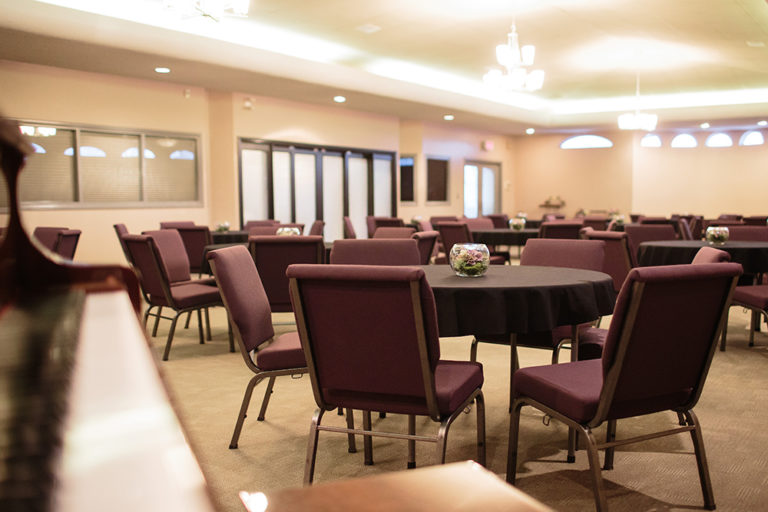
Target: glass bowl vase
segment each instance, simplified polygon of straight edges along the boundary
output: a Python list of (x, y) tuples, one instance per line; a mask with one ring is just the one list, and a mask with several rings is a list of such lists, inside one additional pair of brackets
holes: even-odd
[(450, 266), (458, 276), (465, 277), (481, 277), (487, 271), (490, 261), (490, 254), (486, 244), (464, 243), (459, 244), (454, 244), (450, 252), (449, 258)]
[(278, 227), (276, 234), (280, 236), (296, 236), (301, 234), (300, 229), (297, 227), (280, 227), (279, 229)]
[(526, 223), (526, 219), (521, 217), (517, 217), (509, 220), (509, 227), (514, 230), (519, 231), (525, 228)]
[(711, 226), (706, 229), (705, 237), (707, 241), (711, 245), (722, 245), (729, 240), (729, 231), (728, 227), (722, 226)]

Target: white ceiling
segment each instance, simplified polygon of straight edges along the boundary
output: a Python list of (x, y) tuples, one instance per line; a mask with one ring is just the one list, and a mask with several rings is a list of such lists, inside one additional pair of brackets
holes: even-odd
[[(403, 118), (441, 121), (443, 113), (455, 113), (457, 124), (507, 133), (519, 133), (527, 126), (554, 130), (614, 126), (616, 114), (634, 108), (635, 79), (639, 75), (643, 109), (659, 113), (661, 128), (701, 122), (745, 125), (768, 116), (768, 6), (764, 0), (391, 0), (251, 0), (249, 18), (222, 18), (218, 22), (202, 17), (180, 17), (163, 7), (163, 0), (102, 1), (96, 0), (5, 0), (0, 3), (0, 58), (120, 75), (325, 104), (337, 93), (349, 97), (343, 108), (390, 114)], [(536, 67), (547, 72), (543, 89), (534, 94), (501, 94), (482, 85), (481, 76), (495, 65), (494, 46), (505, 41), (511, 22), (515, 20), (522, 43), (537, 45)], [(172, 68), (170, 75), (158, 75), (152, 70), (161, 64)], [(368, 35), (357, 27), (373, 24), (381, 29)]]

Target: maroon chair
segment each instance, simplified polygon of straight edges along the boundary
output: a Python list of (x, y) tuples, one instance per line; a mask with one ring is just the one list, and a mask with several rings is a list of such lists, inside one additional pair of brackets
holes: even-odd
[(189, 260), (190, 268), (190, 272), (201, 274), (204, 267), (204, 250), (206, 246), (212, 244), (212, 239), (209, 226), (194, 226), (190, 227), (182, 226), (176, 228), (180, 235)]
[(42, 244), (46, 248), (54, 253), (59, 232), (67, 230), (67, 227), (51, 227), (41, 226), (35, 228), (33, 232), (33, 238)]
[(603, 231), (607, 230), (608, 225), (611, 219), (607, 216), (603, 215), (586, 215), (583, 219), (583, 225), (586, 227), (590, 227), (597, 231)]
[(246, 365), (254, 374), (247, 385), (229, 447), (233, 449), (237, 448), (239, 438), (255, 386), (265, 378), (268, 382), (257, 420), (263, 422), (276, 377), (286, 375), (301, 375), (308, 371), (298, 335), (295, 331), (282, 334), (276, 337), (272, 323), (270, 305), (259, 275), (250, 254), (245, 246), (233, 246), (209, 252), (208, 257), (209, 263), (216, 280), (222, 299), (227, 310), (234, 335)]
[(602, 271), (610, 275), (613, 279), (616, 292), (620, 290), (626, 277), (632, 268), (631, 259), (628, 246), (628, 236), (625, 232), (607, 231), (585, 230), (584, 235), (587, 240), (602, 240), (605, 244), (605, 250), (604, 265)]
[(81, 232), (80, 230), (68, 230), (62, 230), (57, 233), (56, 240), (53, 248), (53, 252), (66, 259), (73, 260)]
[(486, 230), (495, 229), (495, 227), (492, 220), (488, 218), (484, 217), (478, 217), (474, 218), (465, 218), (460, 221), (464, 223), (468, 226), (470, 231), (475, 230)]
[(377, 228), (373, 236), (374, 239), (385, 239), (410, 238), (414, 234), (416, 230), (411, 227), (393, 227), (384, 226)]
[(539, 228), (539, 238), (562, 239), (580, 239), (580, 231), (584, 226), (582, 221), (556, 220), (554, 221), (550, 221), (542, 222)]
[(280, 222), (276, 220), (272, 219), (268, 219), (266, 220), (250, 220), (245, 223), (242, 228), (243, 231), (249, 231), (253, 227), (273, 226), (274, 225), (280, 224)]
[(498, 229), (505, 229), (509, 227), (509, 218), (507, 214), (489, 214), (485, 216), (493, 222), (493, 228)]
[[(319, 430), (359, 435), (359, 430), (322, 426), (321, 422), (325, 411), (341, 408), (362, 410), (366, 461), (372, 463), (370, 436), (395, 437), (408, 440), (408, 467), (415, 467), (415, 440), (436, 442), (438, 462), (445, 462), (447, 434), (453, 422), (474, 399), (477, 413), (478, 463), (485, 465), (485, 422), (482, 367), (479, 363), (441, 360), (434, 297), (421, 268), (354, 265), (292, 265), (287, 270), (296, 319), (318, 409), (315, 413), (310, 428), (304, 478), (305, 485), (313, 481)], [(370, 411), (408, 415), (408, 434), (390, 433), (371, 429)], [(436, 437), (416, 436), (416, 416), (426, 416), (441, 425)]]
[[(682, 265), (636, 268), (629, 275), (619, 296), (601, 359), (525, 368), (516, 371), (513, 378), (513, 405), (511, 413), (508, 452), (507, 481), (514, 484), (516, 479), (520, 413), (522, 406), (531, 405), (583, 434), (586, 444), (597, 510), (607, 510), (607, 500), (603, 489), (598, 450), (605, 449), (604, 470), (612, 469), (615, 447), (663, 436), (689, 432), (693, 441), (705, 507), (713, 511), (715, 505), (699, 421), (693, 411), (705, 382), (720, 330), (725, 323), (729, 298), (741, 271), (741, 265), (730, 263), (699, 265)], [(616, 441), (616, 420), (659, 412), (671, 410), (684, 416), (685, 426)], [(596, 442), (593, 429), (607, 422), (606, 443)]]
[(746, 216), (741, 219), (745, 225), (762, 226), (766, 226), (768, 223), (768, 216), (762, 215), (757, 215), (755, 216)]
[[(466, 222), (442, 222), (437, 225), (438, 231), (442, 240), (446, 253), (446, 259), (443, 263), (448, 263), (448, 256), (453, 245), (461, 243), (473, 243), (473, 239)], [(502, 255), (491, 255), (490, 260), (490, 264), (504, 264), (506, 260)]]
[(762, 225), (763, 226), (753, 225), (741, 225), (737, 226), (728, 226), (729, 234), (729, 240), (734, 241), (768, 241), (768, 226)]
[(625, 233), (627, 233), (630, 252), (633, 267), (638, 266), (638, 253), (639, 245), (643, 242), (666, 240), (675, 240), (677, 237), (674, 228), (668, 224), (634, 224), (625, 226)]
[(176, 229), (182, 227), (194, 227), (195, 225), (194, 221), (167, 221), (163, 222), (160, 222), (160, 229)]
[(457, 222), (460, 220), (455, 216), (432, 216), (429, 220), (430, 224), (435, 227), (442, 222)]
[(435, 252), (437, 244), (436, 244), (439, 233), (436, 231), (420, 231), (413, 234), (412, 238), (416, 240), (420, 256), (420, 264), (425, 265), (430, 263), (432, 257)]
[(686, 240), (694, 240), (693, 233), (690, 226), (689, 222), (686, 218), (682, 217), (676, 220), (678, 224), (677, 231), (681, 239)]
[(353, 224), (351, 220), (348, 216), (343, 216), (343, 235), (344, 239), (356, 239), (357, 237)]
[(435, 230), (431, 222), (427, 220), (420, 220), (417, 222), (418, 230), (419, 231), (433, 231)]
[(741, 214), (721, 214), (718, 216), (718, 220), (735, 221), (742, 221), (743, 217)]
[(126, 235), (130, 234), (125, 224), (120, 223), (112, 225), (116, 233), (127, 262), (132, 264), (130, 254), (124, 242), (122, 237)]
[(693, 259), (692, 264), (721, 263), (728, 262), (732, 259), (728, 252), (710, 247), (705, 246), (699, 249)]
[(410, 239), (368, 239), (338, 240), (334, 242), (330, 255), (330, 264), (379, 265), (421, 265), (421, 257), (416, 240)]
[[(156, 336), (157, 326), (160, 318), (169, 319), (171, 323), (163, 355), (163, 361), (168, 358), (178, 319), (183, 313), (197, 311), (199, 338), (201, 345), (205, 340), (203, 329), (202, 310), (209, 307), (224, 305), (217, 289), (214, 285), (189, 280), (189, 267), (179, 233), (170, 229), (151, 232), (146, 235), (124, 235), (123, 239), (129, 251), (132, 263), (136, 269), (144, 296), (148, 306), (143, 318), (145, 327), (149, 316), (154, 316), (156, 321), (151, 335)], [(181, 247), (181, 257), (177, 251), (173, 251), (175, 257), (171, 259), (164, 259), (158, 246), (158, 241), (167, 242), (173, 234)], [(165, 306), (176, 312), (173, 317), (162, 317), (162, 311)], [(186, 274), (186, 281), (179, 279)], [(151, 312), (156, 307), (158, 312)], [(233, 349), (230, 339), (230, 349)], [(176, 284), (172, 284), (176, 278)]]
[(383, 227), (404, 227), (405, 225), (403, 218), (391, 217), (381, 217), (373, 216), (373, 231), (369, 232), (369, 236), (373, 236), (378, 228)]
[(305, 263), (320, 264), (324, 262), (325, 251), (323, 238), (319, 236), (261, 236), (249, 237), (249, 250), (257, 268), (271, 308), (272, 312), (291, 312), (292, 308), (288, 288), (288, 280), (285, 274), (286, 268), (290, 265), (296, 263)]
[(276, 235), (279, 225), (277, 224), (266, 226), (251, 226), (248, 230), (249, 236), (271, 236)]
[(321, 220), (315, 220), (310, 227), (308, 235), (313, 236), (323, 236), (324, 232), (324, 227), (325, 223)]

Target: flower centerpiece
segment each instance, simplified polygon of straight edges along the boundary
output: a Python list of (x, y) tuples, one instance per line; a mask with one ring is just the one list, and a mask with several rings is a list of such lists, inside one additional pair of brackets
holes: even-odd
[(301, 234), (300, 228), (296, 227), (292, 227), (284, 226), (279, 228), (278, 227), (276, 234), (280, 236), (296, 236)]
[(480, 277), (487, 271), (490, 260), (490, 254), (486, 244), (480, 244), (466, 243), (464, 244), (454, 244), (451, 249), (449, 259), (451, 267), (458, 276), (465, 277)]
[(230, 225), (228, 221), (224, 221), (224, 222), (217, 223), (215, 226), (215, 231), (218, 232), (225, 232), (229, 231), (230, 227)]
[(522, 211), (519, 211), (516, 215), (515, 217), (518, 218), (523, 219), (527, 219), (528, 216), (526, 212)]
[(509, 220), (509, 227), (514, 230), (519, 231), (525, 228), (526, 222), (526, 218), (516, 217)]
[(706, 229), (706, 239), (710, 245), (723, 245), (729, 238), (729, 231), (728, 227), (722, 226), (711, 226)]

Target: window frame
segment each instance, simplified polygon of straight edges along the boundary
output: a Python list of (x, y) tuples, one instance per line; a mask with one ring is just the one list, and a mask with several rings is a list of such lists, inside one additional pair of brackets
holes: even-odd
[[(148, 209), (171, 208), (196, 208), (204, 206), (204, 200), (202, 164), (204, 160), (204, 149), (201, 143), (202, 135), (194, 133), (177, 132), (115, 127), (98, 125), (67, 123), (59, 123), (27, 119), (12, 119), (18, 124), (50, 127), (74, 132), (73, 155), (73, 179), (75, 186), (75, 201), (21, 201), (21, 208), (27, 210), (77, 210), (100, 209)], [(81, 172), (81, 157), (80, 153), (82, 132), (87, 132), (138, 137), (138, 152), (140, 180), (140, 200), (123, 202), (103, 201), (86, 202), (81, 199), (83, 186)], [(194, 141), (196, 154), (194, 163), (196, 199), (185, 201), (147, 201), (146, 196), (146, 158), (144, 154), (147, 137), (188, 139)], [(26, 137), (31, 143), (34, 138)]]

